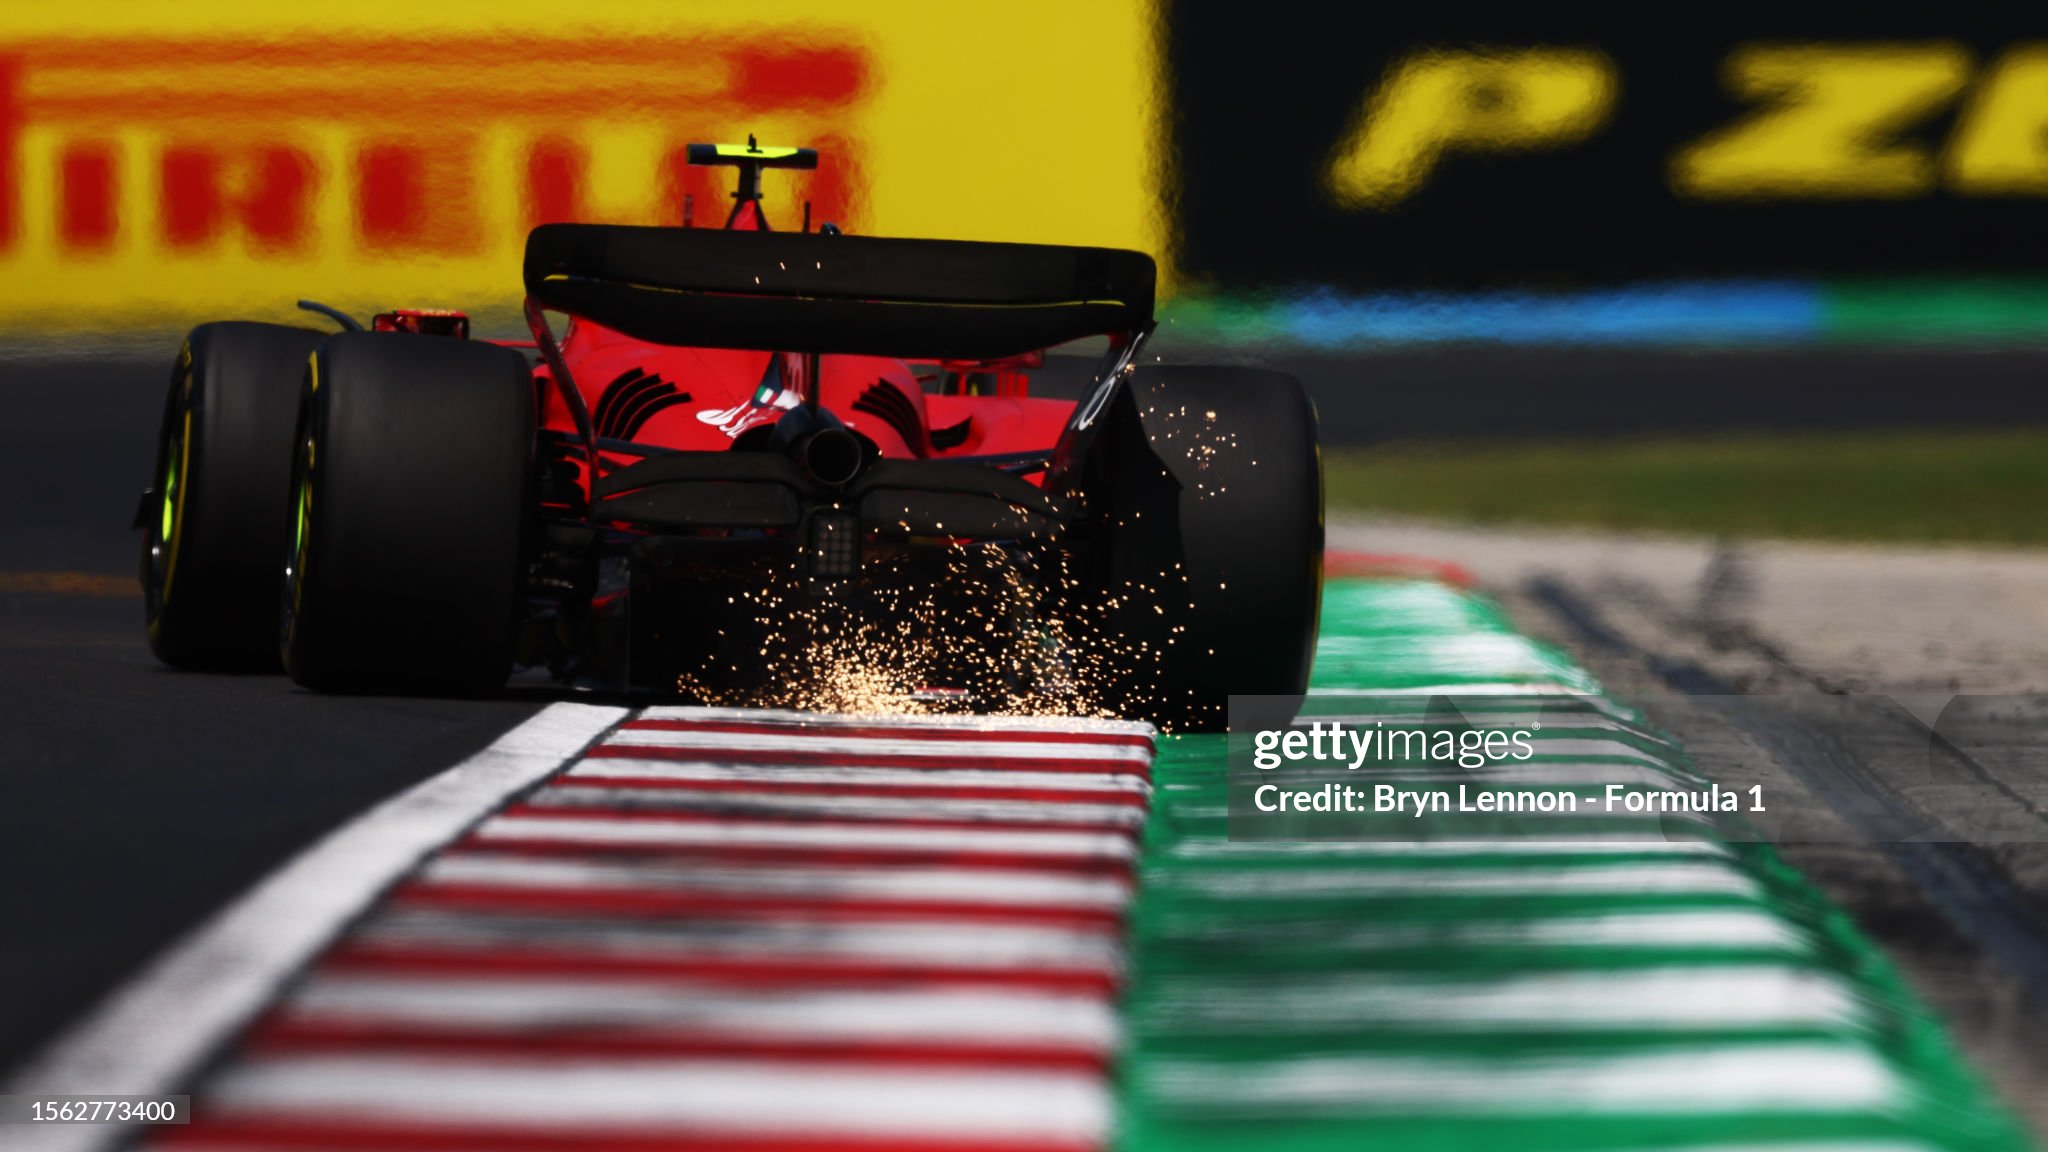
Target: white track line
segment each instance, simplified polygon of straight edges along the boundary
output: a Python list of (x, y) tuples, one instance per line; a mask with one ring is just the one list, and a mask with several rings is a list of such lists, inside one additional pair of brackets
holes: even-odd
[(319, 1054), (265, 1059), (235, 1066), (221, 1076), (207, 1102), (213, 1115), (236, 1121), (299, 1116), (346, 1117), (349, 1123), (421, 1123), (507, 1133), (556, 1132), (587, 1139), (651, 1129), (696, 1129), (712, 1147), (719, 1135), (839, 1144), (863, 1137), (882, 1141), (938, 1140), (1089, 1148), (1107, 1137), (1112, 1111), (1108, 1091), (1096, 1073), (1076, 1071), (855, 1068), (769, 1061), (651, 1058), (595, 1062), (551, 1057), (473, 1059)]
[(1655, 1114), (1673, 1117), (1735, 1112), (1849, 1111), (1893, 1108), (1906, 1090), (1882, 1058), (1863, 1046), (1799, 1042), (1701, 1046), (1667, 1053), (1635, 1052), (1618, 1055), (1515, 1057), (1502, 1059), (1361, 1055), (1320, 1055), (1278, 1060), (1251, 1068), (1240, 1063), (1191, 1059), (1170, 1062), (1148, 1074), (1149, 1087), (1174, 1105), (1228, 1116), (1232, 1110), (1271, 1110), (1293, 1118), (1383, 1114), (1424, 1114), (1455, 1108), (1471, 1114), (1525, 1116)]
[[(176, 944), (24, 1068), (4, 1089), (9, 1094), (137, 1095), (172, 1092), (183, 1084), (210, 1053), (270, 1003), (278, 989), (392, 882), (521, 789), (537, 782), (591, 745), (628, 713), (626, 709), (560, 703), (550, 706), (468, 759), (385, 802), (322, 839)], [(14, 1152), (97, 1149), (125, 1138), (126, 1128), (100, 1125), (49, 1125), (8, 1132)]]
[(1389, 857), (1418, 855), (1492, 857), (1617, 856), (1706, 857), (1724, 859), (1734, 856), (1726, 844), (1698, 839), (1661, 840), (1662, 831), (1653, 831), (1590, 835), (1566, 839), (1315, 841), (1185, 841), (1158, 852), (1161, 860), (1232, 860), (1236, 859)]
[(1135, 745), (1061, 740), (1051, 737), (1038, 741), (991, 742), (966, 735), (959, 739), (904, 738), (826, 735), (826, 731), (793, 729), (786, 734), (769, 732), (727, 732), (711, 730), (622, 728), (605, 743), (608, 748), (658, 748), (687, 750), (717, 759), (717, 754), (739, 752), (825, 754), (840, 756), (879, 756), (911, 761), (954, 761), (966, 768), (996, 762), (1047, 760), (1100, 762), (1106, 765), (1133, 764), (1142, 769), (1154, 758), (1151, 749)]
[(732, 764), (709, 761), (682, 761), (631, 759), (610, 755), (600, 759), (582, 761), (560, 778), (563, 783), (575, 783), (594, 778), (611, 780), (758, 783), (828, 787), (858, 785), (874, 788), (928, 788), (1083, 791), (1148, 796), (1153, 787), (1141, 777), (1121, 772), (1039, 772), (1016, 768), (895, 769), (871, 767), (843, 768), (814, 765)]
[(1211, 947), (1268, 946), (1312, 939), (1320, 948), (1368, 953), (1420, 948), (1527, 949), (1735, 950), (1794, 955), (1813, 946), (1812, 936), (1762, 907), (1694, 911), (1681, 908), (1674, 910), (1655, 909), (1617, 914), (1530, 916), (1453, 924), (1382, 922), (1352, 922), (1333, 928), (1324, 915), (1278, 921), (1267, 918), (1180, 931), (1183, 938)]
[(612, 785), (596, 786), (556, 783), (533, 794), (525, 803), (532, 809), (696, 812), (733, 818), (812, 817), (883, 822), (939, 820), (1024, 826), (1036, 824), (1086, 826), (1105, 830), (1142, 828), (1147, 815), (1144, 807), (1035, 800), (869, 796), (771, 791), (705, 791)]
[(1128, 834), (1042, 830), (1002, 830), (820, 822), (803, 824), (730, 820), (721, 822), (593, 817), (498, 816), (482, 824), (475, 833), (479, 843), (504, 844), (538, 840), (584, 844), (647, 847), (712, 847), (860, 849), (1055, 856), (1114, 861), (1134, 859), (1138, 849)]
[(1277, 1037), (1372, 1032), (1552, 1031), (1557, 1032), (1819, 1028), (1846, 1029), (1866, 1021), (1867, 1013), (1855, 991), (1830, 974), (1780, 965), (1671, 965), (1651, 968), (1479, 975), (1463, 979), (1404, 973), (1350, 972), (1298, 977), (1278, 986), (1253, 978), (1228, 983), (1211, 976), (1162, 977), (1151, 982), (1142, 1012), (1152, 1031), (1175, 1034)]
[(626, 860), (584, 859), (474, 851), (441, 854), (410, 879), (419, 890), (450, 886), (566, 891), (619, 890), (642, 892), (684, 891), (760, 897), (801, 896), (820, 899), (956, 901), (1025, 907), (1120, 909), (1131, 901), (1132, 885), (1123, 876), (1095, 876), (1023, 870), (978, 870), (923, 867), (801, 866), (705, 866)]
[(641, 960), (769, 957), (823, 967), (885, 963), (907, 971), (938, 967), (992, 972), (1048, 970), (1117, 976), (1124, 970), (1123, 930), (1106, 926), (1076, 927), (925, 920), (894, 921), (886, 924), (836, 922), (786, 917), (770, 920), (665, 920), (585, 918), (387, 910), (380, 912), (350, 937), (353, 943), (396, 953), (408, 948), (479, 955), (573, 951), (586, 956), (625, 957)]
[[(1431, 783), (1443, 786), (1464, 783), (1472, 784), (1539, 785), (1546, 791), (1577, 786), (1601, 786), (1612, 783), (1644, 791), (1706, 791), (1706, 786), (1688, 777), (1680, 780), (1680, 770), (1637, 763), (1520, 763), (1508, 762), (1472, 769), (1450, 768), (1428, 763), (1390, 768), (1375, 765), (1369, 777), (1362, 778), (1344, 766), (1332, 764), (1290, 774), (1293, 781), (1347, 780), (1363, 791), (1366, 782), (1408, 785)], [(1595, 794), (1587, 806), (1604, 802), (1604, 792)]]
[(1296, 722), (1301, 725), (1340, 722), (1347, 727), (1361, 729), (1379, 726), (1442, 726), (1460, 721), (1479, 727), (1511, 729), (1541, 726), (1543, 731), (1562, 730), (1623, 732), (1668, 747), (1674, 746), (1669, 739), (1607, 713), (1556, 704), (1547, 709), (1535, 707), (1527, 699), (1514, 699), (1492, 708), (1493, 697), (1458, 697), (1449, 707), (1431, 711), (1423, 707), (1398, 710), (1391, 706), (1356, 713), (1332, 712), (1318, 694), (1316, 706), (1301, 713)]
[(302, 985), (283, 1005), (280, 1019), (290, 1024), (377, 1025), (426, 1025), (478, 1034), (523, 1035), (544, 1055), (551, 1028), (598, 1029), (778, 1040), (794, 1043), (944, 1041), (967, 1044), (1053, 1044), (1098, 1053), (1112, 1052), (1118, 1039), (1116, 1011), (1100, 993), (878, 986), (853, 989), (750, 990), (719, 982), (608, 977), (406, 976), (327, 974)]
[(1308, 693), (1311, 699), (1433, 697), (1488, 699), (1497, 702), (1519, 698), (1546, 699), (1566, 698), (1577, 702), (1581, 708), (1631, 722), (1635, 719), (1632, 711), (1606, 697), (1591, 694), (1586, 689), (1540, 681), (1469, 682), (1382, 688), (1319, 688)]
[(661, 705), (643, 708), (636, 719), (657, 721), (736, 722), (758, 726), (785, 725), (813, 731), (841, 727), (905, 728), (958, 730), (966, 734), (994, 732), (1041, 732), (1072, 736), (1081, 725), (1091, 734), (1155, 737), (1157, 729), (1145, 722), (1050, 716), (919, 715), (912, 719), (893, 713), (828, 713), (724, 707)]
[(1554, 863), (1537, 866), (1479, 866), (1415, 869), (1298, 870), (1285, 873), (1206, 871), (1161, 878), (1160, 888), (1174, 887), (1215, 899), (1304, 901), (1356, 897), (1486, 895), (1509, 896), (1560, 895), (1660, 896), (1718, 895), (1757, 899), (1762, 893), (1756, 880), (1735, 866), (1717, 861), (1673, 861), (1560, 867)]

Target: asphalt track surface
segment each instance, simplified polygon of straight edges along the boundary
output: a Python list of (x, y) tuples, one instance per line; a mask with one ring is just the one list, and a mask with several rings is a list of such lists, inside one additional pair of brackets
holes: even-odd
[[(323, 834), (370, 806), (481, 748), (540, 706), (534, 700), (466, 701), (317, 697), (280, 677), (221, 677), (178, 673), (158, 665), (147, 650), (135, 581), (137, 536), (127, 527), (150, 468), (168, 357), (161, 362), (62, 358), (0, 361), (0, 392), (8, 414), (0, 429), (0, 709), (0, 864), (12, 879), (0, 889), (0, 987), (0, 1069), (17, 1063), (158, 951)], [(24, 573), (71, 573), (61, 580), (25, 578)]]
[[(0, 814), (0, 862), (14, 879), (0, 895), (0, 981), (17, 993), (0, 1000), (0, 1069), (19, 1062), (160, 950), (305, 847), (363, 810), (473, 753), (540, 707), (539, 698), (467, 701), (314, 697), (281, 678), (182, 675), (157, 665), (143, 641), (131, 517), (150, 468), (168, 353), (148, 358), (83, 354), (0, 359), (0, 391), (9, 417), (0, 427), (0, 774), (8, 789)], [(1774, 394), (1788, 424), (2048, 420), (2048, 395), (2035, 387), (2043, 360), (2034, 354), (1891, 354), (1822, 367), (1802, 352), (1685, 357), (1629, 352), (1567, 353), (1508, 351), (1406, 353), (1367, 360), (1275, 358), (1309, 382), (1322, 410), (1326, 443), (1360, 443), (1392, 436), (1521, 431), (1531, 434), (1715, 427), (1716, 414)]]

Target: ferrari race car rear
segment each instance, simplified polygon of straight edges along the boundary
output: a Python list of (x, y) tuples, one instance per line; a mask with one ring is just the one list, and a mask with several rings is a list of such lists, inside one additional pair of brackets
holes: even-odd
[[(864, 693), (936, 687), (970, 694), (980, 706), (1108, 709), (1180, 723), (1219, 721), (1228, 691), (1292, 693), (1305, 682), (1317, 602), (1322, 509), (1312, 413), (1297, 383), (1281, 375), (1239, 368), (1137, 367), (1137, 353), (1152, 324), (1153, 264), (1142, 254), (1105, 250), (794, 234), (557, 226), (538, 229), (529, 243), (526, 286), (533, 301), (661, 346), (770, 346), (784, 349), (801, 398), (775, 421), (735, 439), (729, 451), (654, 452), (614, 467), (601, 449), (590, 453), (588, 522), (627, 530), (596, 545), (625, 548), (623, 587), (595, 589), (586, 637), (614, 637), (595, 666), (628, 669), (627, 682), (719, 700), (807, 690), (853, 668), (850, 693), (826, 702), (860, 705)], [(1090, 387), (1056, 433), (1019, 451), (916, 458), (887, 457), (823, 403), (821, 362), (838, 355), (995, 361), (1098, 333), (1111, 339)], [(540, 345), (556, 384), (575, 371), (542, 328)]]
[[(1144, 254), (1104, 249), (869, 238), (825, 233), (548, 224), (529, 236), (524, 280), (536, 355), (466, 338), (466, 326), (444, 321), (332, 335), (261, 325), (203, 325), (182, 352), (166, 411), (157, 485), (145, 499), (144, 579), (156, 652), (173, 665), (257, 670), (277, 665), (321, 691), (489, 692), (520, 664), (584, 685), (720, 701), (887, 707), (907, 694), (986, 709), (1109, 712), (1183, 727), (1220, 725), (1227, 693), (1296, 694), (1305, 686), (1319, 598), (1322, 512), (1313, 411), (1294, 379), (1239, 367), (1140, 366), (1138, 353), (1152, 327), (1153, 264)], [(924, 426), (908, 364), (1012, 364), (1047, 347), (1100, 334), (1110, 343), (1085, 392), (1021, 442), (954, 447), (997, 403), (954, 402), (967, 417), (945, 437)], [(619, 352), (663, 371), (615, 373)], [(545, 312), (570, 315), (571, 336), (558, 341)], [(865, 373), (890, 389), (832, 390)], [(730, 405), (734, 362), (754, 373)]]

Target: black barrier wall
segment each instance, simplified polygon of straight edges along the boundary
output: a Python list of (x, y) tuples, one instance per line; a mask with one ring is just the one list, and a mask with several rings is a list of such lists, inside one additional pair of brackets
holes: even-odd
[(1601, 284), (1645, 278), (2042, 271), (2048, 268), (2048, 6), (2026, 4), (1676, 2), (1621, 7), (1489, 2), (1346, 5), (1289, 0), (1248, 4), (1167, 0), (1166, 29), (1182, 277), (1226, 289), (1323, 285), (1370, 288)]

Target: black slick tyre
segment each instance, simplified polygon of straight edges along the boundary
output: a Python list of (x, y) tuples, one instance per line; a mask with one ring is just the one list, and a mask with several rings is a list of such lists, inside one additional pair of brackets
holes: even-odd
[(156, 470), (139, 516), (144, 535), (140, 569), (150, 647), (159, 660), (180, 668), (235, 672), (275, 672), (278, 668), (276, 599), (279, 577), (277, 559), (284, 547), (292, 434), (308, 358), (326, 334), (314, 330), (252, 322), (219, 322), (198, 326), (187, 336), (174, 366), (162, 424)]
[(1281, 373), (1245, 367), (1157, 366), (1138, 370), (1106, 411), (1083, 475), (1089, 538), (1070, 585), (1069, 616), (1081, 625), (1082, 682), (1096, 684), (1103, 704), (1129, 717), (1184, 731), (1223, 728), (1228, 695), (1293, 696), (1305, 692), (1316, 639), (1322, 575), (1323, 519), (1321, 472), (1314, 410), (1298, 380)]
[(510, 671), (522, 605), (533, 471), (534, 399), (531, 371), (524, 356), (510, 349), (441, 336), (371, 332), (337, 334), (320, 345), (307, 378), (293, 457), (290, 542), (280, 550), (285, 569), (281, 650), (287, 671), (302, 686), (331, 692), (472, 695), (500, 688)]

